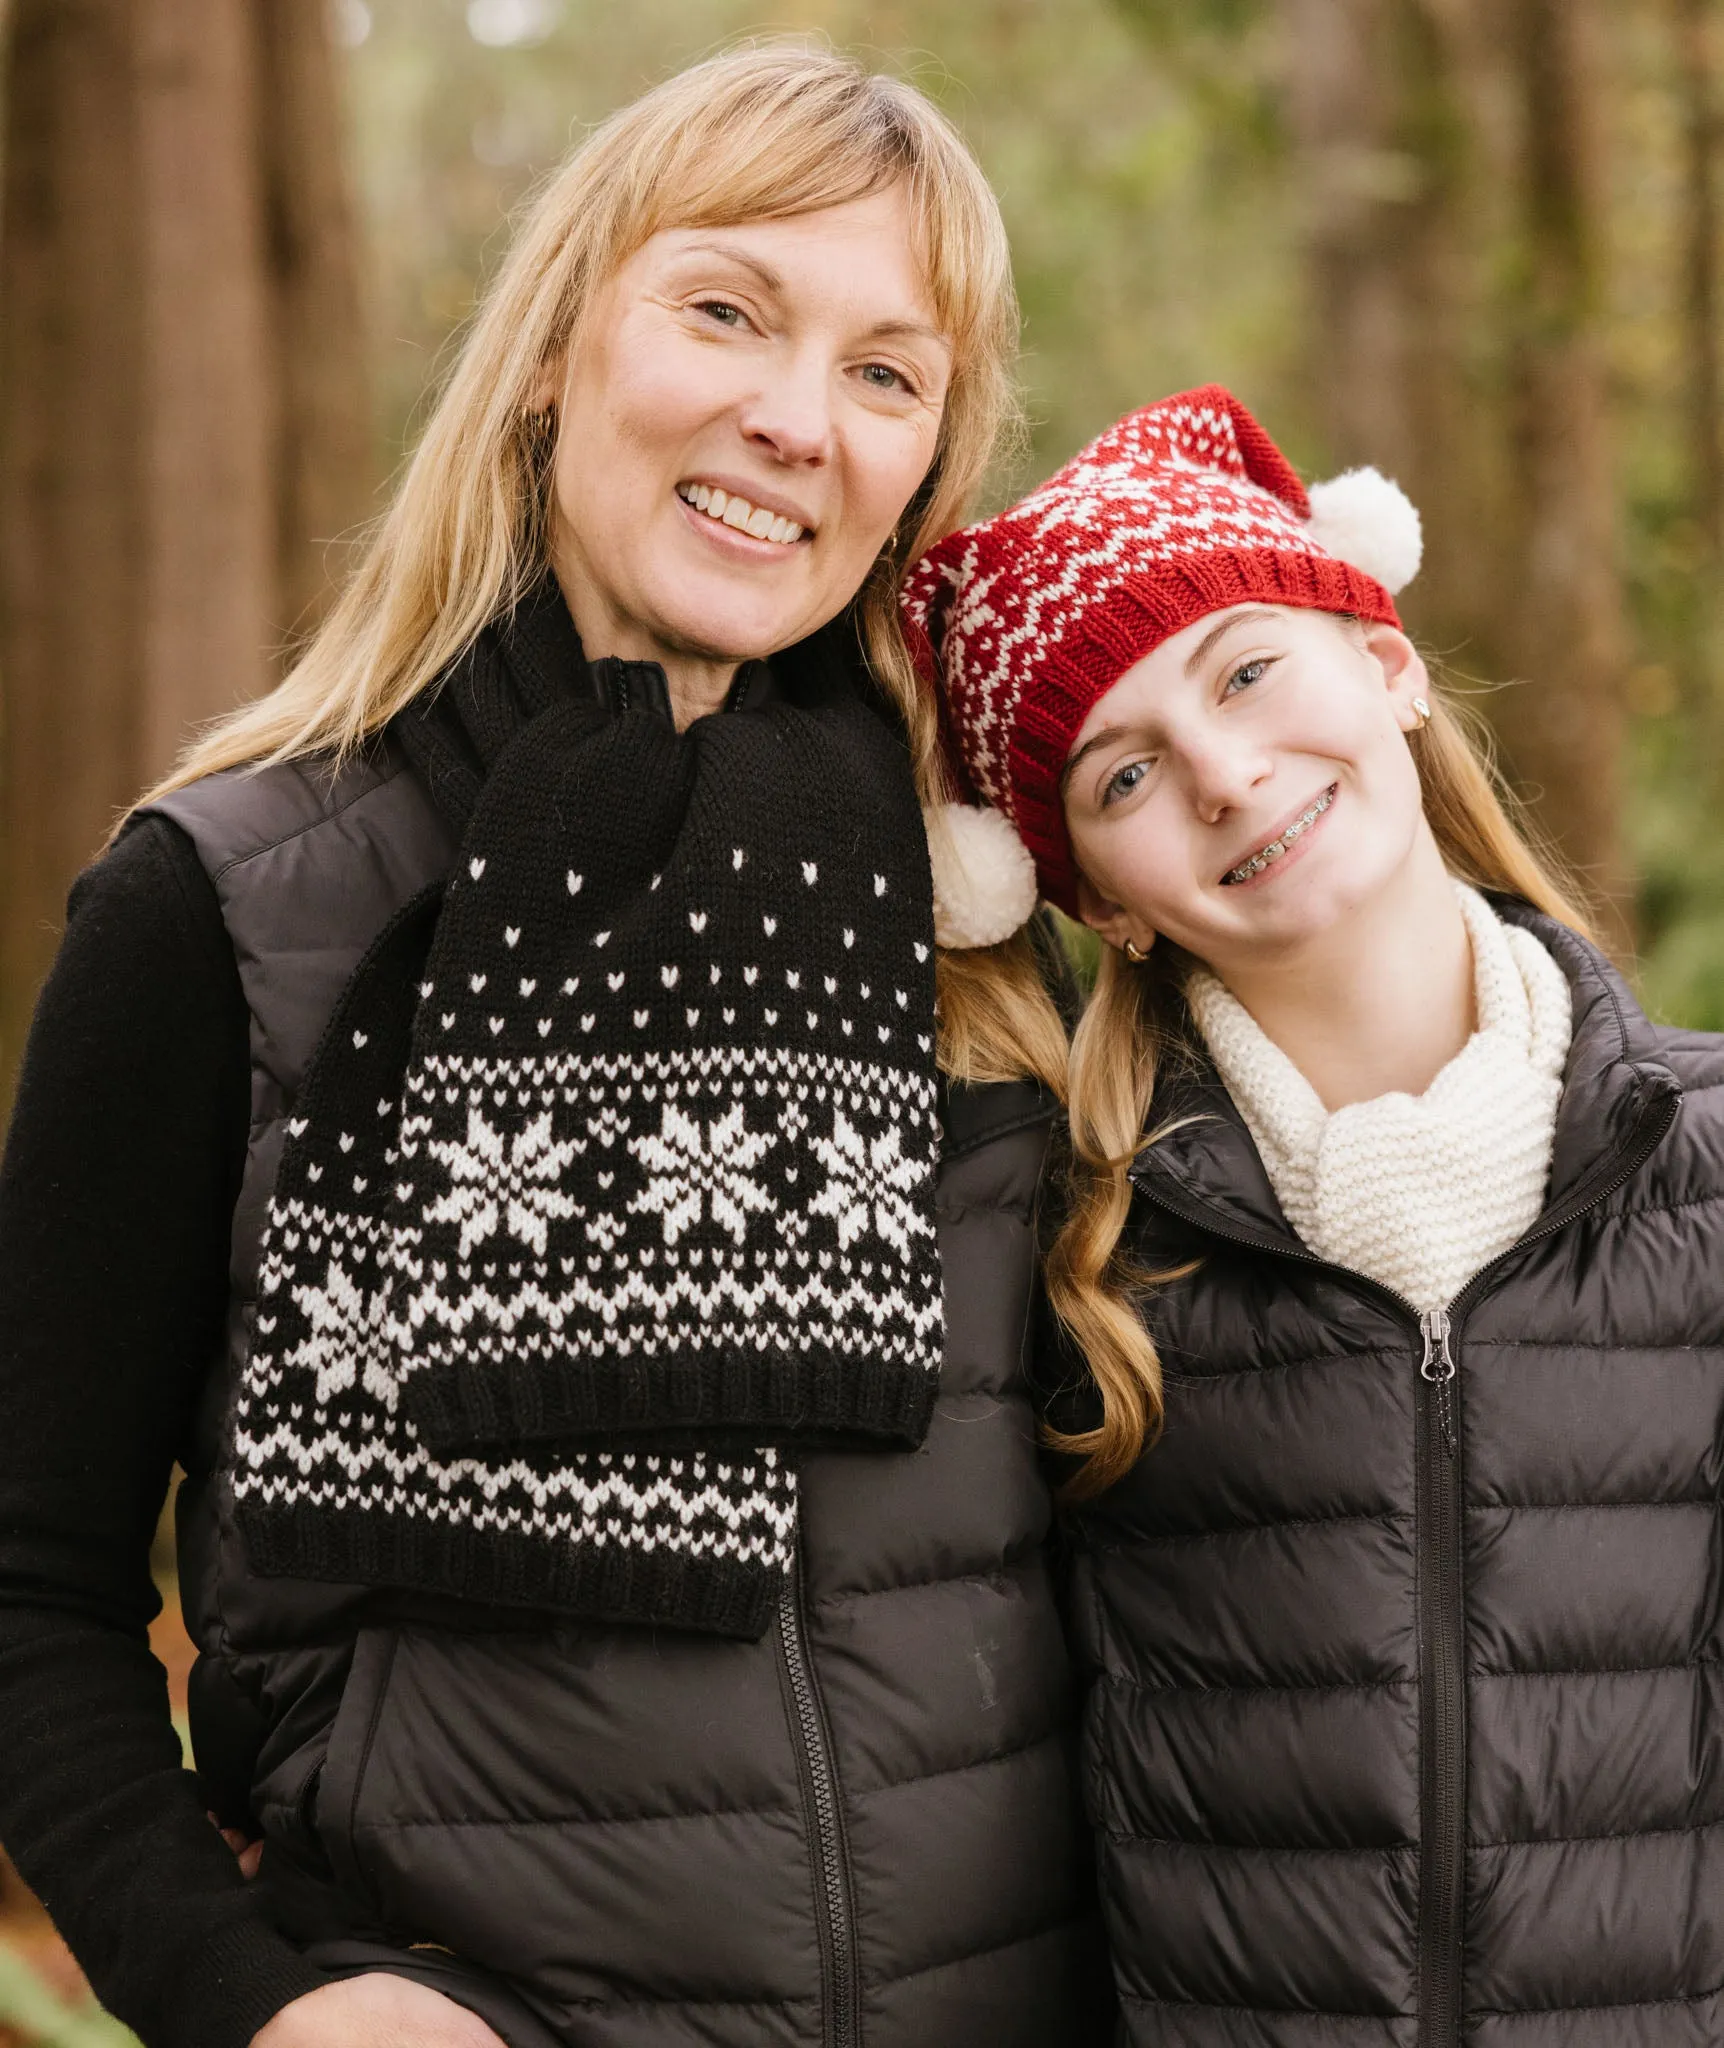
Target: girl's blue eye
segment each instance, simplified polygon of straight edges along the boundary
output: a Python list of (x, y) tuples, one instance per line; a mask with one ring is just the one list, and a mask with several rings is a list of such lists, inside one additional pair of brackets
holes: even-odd
[(1130, 794), (1147, 773), (1149, 764), (1142, 761), (1129, 763), (1115, 772), (1109, 779), (1103, 790), (1102, 801), (1104, 807)]
[(1262, 679), (1270, 664), (1268, 658), (1258, 658), (1244, 664), (1229, 677), (1224, 694), (1233, 694), (1237, 688), (1249, 688)]

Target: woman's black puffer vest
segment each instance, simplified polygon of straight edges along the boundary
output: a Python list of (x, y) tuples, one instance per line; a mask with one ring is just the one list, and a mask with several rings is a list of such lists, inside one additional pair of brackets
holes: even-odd
[(600, 1626), (523, 1626), (503, 1615), (253, 1574), (233, 1522), (226, 1468), (233, 1393), (246, 1356), (260, 1223), (294, 1090), (343, 982), (391, 913), (452, 863), (454, 843), (413, 772), (389, 746), (334, 780), (292, 766), (206, 779), (157, 806), (191, 836), (217, 890), (252, 1014), (253, 1134), (234, 1230), (229, 1351), (210, 1377), (199, 1449), (181, 1496), (182, 1592), (200, 1657), (191, 1688), (198, 1764), (262, 1825), (269, 1906), (284, 1930), (334, 1971), (381, 1965), (420, 1976), (482, 2013), (514, 2048), (684, 2048), (684, 2044), (808, 2044), (808, 2048), (1051, 2048), (1101, 2039), (1091, 2013), (1106, 1976), (1091, 1922), (1089, 1863), (1075, 1776), (1072, 1681), (1042, 1550), (1049, 1516), (1023, 1374), (1036, 1196), (1051, 1106), (1028, 1085), (950, 1091), (937, 1203), (949, 1339), (936, 1420), (918, 1453), (813, 1455), (803, 1466), (799, 1580), (766, 1638), (754, 1643)]
[(1140, 1155), (1128, 1249), (1151, 1269), (1200, 1260), (1194, 1274), (1157, 1291), (1149, 1312), (1166, 1373), (1166, 1432), (1129, 1475), (1078, 1517), (1075, 1617), (1095, 1677), (1086, 1719), (1086, 1775), (1127, 2042), (1160, 2048), (1696, 2048), (1724, 2037), (1724, 1040), (1654, 1029), (1596, 951), (1521, 905), (1498, 903), (1544, 941), (1572, 979), (1575, 1025), (1546, 1207), (1532, 1230), (1455, 1298), (1447, 1333), (1380, 1286), (1314, 1259), (1286, 1224), (1247, 1133), (1211, 1067), (1171, 1080), (1150, 1126), (1191, 1118)]

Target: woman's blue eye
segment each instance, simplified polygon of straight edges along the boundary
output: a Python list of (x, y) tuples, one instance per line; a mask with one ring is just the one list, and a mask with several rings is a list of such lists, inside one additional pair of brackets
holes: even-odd
[(739, 309), (728, 302), (720, 301), (701, 302), (698, 309), (704, 312), (721, 324), (729, 325), (740, 323), (743, 317)]
[(1104, 788), (1102, 800), (1104, 806), (1114, 802), (1131, 793), (1148, 771), (1148, 763), (1139, 761), (1130, 763), (1115, 772)]
[(880, 363), (871, 363), (863, 366), (862, 373), (865, 380), (874, 383), (876, 388), (885, 389), (904, 387), (904, 380), (900, 373), (890, 366)]
[(1238, 687), (1248, 688), (1260, 681), (1270, 664), (1268, 658), (1258, 658), (1243, 665), (1232, 673), (1228, 680), (1225, 694), (1231, 694)]

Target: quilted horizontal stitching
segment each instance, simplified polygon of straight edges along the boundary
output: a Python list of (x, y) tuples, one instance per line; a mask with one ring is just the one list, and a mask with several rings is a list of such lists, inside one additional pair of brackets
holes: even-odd
[(1169, 2000), (1129, 1991), (1120, 1986), (1118, 1995), (1122, 2002), (1161, 2010), (1211, 2013), (1291, 2020), (1347, 2020), (1385, 2024), (1412, 2015), (1389, 2013), (1342, 2011), (1320, 2008), (1276, 2008)]
[(816, 1611), (905, 1592), (918, 1592), (943, 1585), (970, 1582), (999, 1583), (1017, 1575), (1026, 1565), (1034, 1562), (1042, 1547), (1040, 1541), (995, 1566), (967, 1571), (949, 1571), (923, 1578), (899, 1580), (888, 1586), (856, 1589), (819, 1595), (810, 1602)]
[(1502, 1351), (1521, 1348), (1560, 1354), (1574, 1351), (1675, 1353), (1704, 1355), (1710, 1352), (1724, 1353), (1724, 1344), (1709, 1345), (1671, 1341), (1640, 1344), (1621, 1340), (1595, 1340), (1566, 1335), (1537, 1338), (1475, 1336), (1469, 1331), (1465, 1340), (1468, 1351)]
[(757, 1805), (714, 1808), (692, 1808), (681, 1811), (610, 1816), (563, 1814), (526, 1819), (501, 1816), (432, 1816), (404, 1819), (361, 1819), (355, 1823), (356, 1831), (377, 1834), (432, 1828), (488, 1828), (509, 1831), (522, 1831), (549, 1828), (594, 1828), (631, 1827), (722, 1818), (749, 1817), (802, 1820), (801, 1808), (794, 1806)]
[(1003, 1750), (964, 1763), (943, 1766), (908, 1777), (890, 1779), (866, 1791), (851, 1794), (851, 1803), (859, 1805), (879, 1794), (991, 1767), (1048, 1745), (1063, 1742), (1066, 1729), (1055, 1727)]
[(1647, 1675), (1678, 1671), (1696, 1671), (1718, 1667), (1721, 1660), (1712, 1656), (1667, 1663), (1625, 1666), (1604, 1665), (1513, 1670), (1493, 1667), (1476, 1668), (1469, 1675), (1475, 1678), (1529, 1679), (1633, 1675)]
[(1707, 1208), (1724, 1202), (1724, 1189), (1717, 1192), (1683, 1201), (1667, 1203), (1652, 1203), (1636, 1207), (1606, 1208), (1602, 1213), (1600, 1221), (1616, 1222), (1645, 1216), (1681, 1215), (1691, 1210)]
[(1399, 1345), (1374, 1345), (1355, 1349), (1269, 1360), (1261, 1364), (1242, 1364), (1203, 1374), (1181, 1374), (1169, 1368), (1165, 1353), (1163, 1360), (1163, 1381), (1166, 1386), (1187, 1389), (1200, 1388), (1232, 1380), (1261, 1377), (1271, 1373), (1299, 1371), (1343, 1363), (1388, 1359), (1402, 1359), (1412, 1354), (1413, 1344), (1410, 1334), (1407, 1343)]
[(1222, 1696), (1236, 1693), (1255, 1694), (1354, 1692), (1416, 1688), (1417, 1678), (1411, 1677), (1371, 1681), (1271, 1682), (1220, 1686), (1178, 1685), (1159, 1685), (1119, 1672), (1104, 1674), (1103, 1683), (1123, 1685), (1142, 1693), (1205, 1697)]
[(1196, 1841), (1159, 1837), (1128, 1830), (1105, 1829), (1109, 1840), (1117, 1844), (1196, 1852), (1206, 1852), (1229, 1857), (1270, 1857), (1345, 1858), (1371, 1856), (1386, 1858), (1403, 1857), (1417, 1852), (1417, 1843), (1407, 1842), (1380, 1845), (1310, 1846), (1250, 1844)]
[(1513, 1838), (1469, 1843), (1470, 1850), (1530, 1849), (1601, 1842), (1668, 1839), (1715, 1832), (1724, 1827), (1724, 1817), (1715, 1820), (1668, 1828), (1612, 1831), (1603, 1833), (1555, 1837)]
[(590, 2012), (643, 2009), (754, 2012), (816, 2010), (821, 2002), (815, 1994), (746, 2000), (710, 2000), (673, 1996), (658, 1998), (615, 1998), (601, 1997), (571, 1998), (560, 2002), (572, 2009)]
[(1131, 1552), (1151, 1545), (1165, 1547), (1212, 1541), (1239, 1536), (1264, 1534), (1284, 1529), (1305, 1529), (1338, 1526), (1353, 1523), (1411, 1523), (1414, 1512), (1409, 1508), (1391, 1508), (1372, 1512), (1360, 1512), (1330, 1516), (1295, 1517), (1207, 1530), (1133, 1534), (1117, 1542), (1088, 1538), (1086, 1548), (1099, 1553)]
[(1715, 1492), (1704, 1495), (1680, 1499), (1594, 1500), (1590, 1501), (1474, 1501), (1467, 1504), (1466, 1513), (1498, 1513), (1587, 1512), (1624, 1509), (1686, 1509), (1699, 1508), (1716, 1513), (1724, 1504)]
[(215, 870), (211, 880), (218, 883), (234, 869), (286, 846), (313, 830), (342, 816), (360, 802), (386, 788), (395, 778), (396, 772), (380, 774), (380, 779), (346, 797), (332, 809), (323, 810), (305, 822), (295, 825), (270, 841), (231, 856)]
[(1061, 1920), (1036, 1929), (976, 1948), (896, 1976), (868, 1979), (863, 1988), (869, 1991), (890, 1986), (906, 1984), (926, 1976), (1014, 1948), (1045, 1940), (1049, 1936), (1080, 1923), (1069, 1920)]
[(1668, 2006), (1700, 2004), (1724, 1996), (1724, 1985), (1693, 1994), (1673, 1994), (1663, 1997), (1607, 2003), (1511, 2009), (1487, 2007), (1469, 2008), (1468, 2017), (1536, 2018), (1566, 2013), (1613, 2012), (1630, 2011)]

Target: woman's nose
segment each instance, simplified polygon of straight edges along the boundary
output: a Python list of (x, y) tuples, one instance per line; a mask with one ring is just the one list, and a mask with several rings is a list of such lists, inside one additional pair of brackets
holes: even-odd
[(801, 466), (822, 464), (829, 456), (833, 437), (833, 415), (827, 366), (810, 361), (779, 362), (778, 371), (743, 410), (742, 429), (751, 440), (766, 447), (783, 463)]

